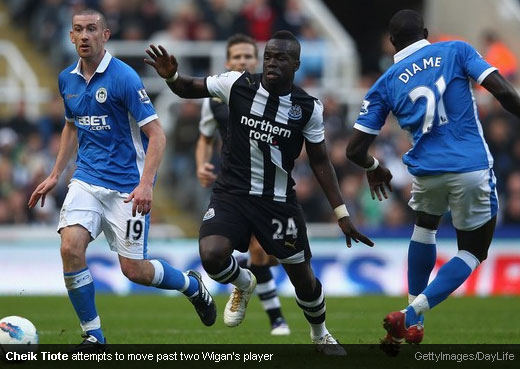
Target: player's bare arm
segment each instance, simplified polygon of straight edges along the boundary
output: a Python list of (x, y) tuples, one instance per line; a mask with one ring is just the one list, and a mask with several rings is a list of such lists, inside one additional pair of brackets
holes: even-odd
[(213, 150), (213, 137), (208, 137), (200, 133), (197, 143), (195, 154), (197, 170), (197, 177), (202, 187), (207, 187), (215, 181), (217, 177), (214, 171), (214, 165), (209, 162), (211, 158)]
[(28, 207), (33, 208), (41, 198), (41, 206), (44, 206), (46, 194), (54, 188), (57, 183), (59, 178), (69, 161), (75, 153), (78, 145), (77, 136), (77, 129), (73, 122), (65, 122), (60, 139), (60, 144), (55, 164), (50, 174), (43, 182), (38, 185), (32, 194), (28, 202)]
[(513, 86), (506, 80), (503, 77), (498, 71), (494, 71), (487, 76), (483, 81), (481, 85), (485, 88), (500, 102), (504, 109), (520, 118), (520, 97)]
[(133, 200), (132, 215), (136, 217), (136, 213), (147, 214), (151, 211), (152, 206), (153, 188), (153, 182), (164, 152), (166, 141), (164, 132), (158, 120), (156, 119), (143, 126), (141, 129), (148, 138), (149, 140), (143, 172), (139, 185), (134, 189), (124, 201), (129, 202)]
[(162, 78), (166, 79), (169, 87), (174, 93), (183, 98), (196, 98), (211, 97), (207, 89), (204, 78), (195, 78), (188, 76), (182, 76), (177, 73), (178, 63), (175, 57), (167, 52), (163, 46), (150, 45), (150, 49), (146, 49), (146, 53), (150, 56), (150, 59), (144, 59), (145, 63), (153, 67)]
[[(327, 152), (326, 146), (324, 140), (320, 143), (313, 143), (306, 141), (306, 150), (309, 158), (309, 162), (314, 174), (325, 194), (332, 208), (335, 209), (339, 206), (344, 204), (335, 172)], [(351, 222), (349, 216), (344, 216), (337, 221), (339, 225), (346, 237), (347, 246), (351, 248), (351, 238), (356, 242), (360, 241), (369, 246), (375, 245), (369, 238), (357, 231)]]
[[(369, 134), (356, 129), (354, 131), (349, 141), (346, 154), (349, 159), (358, 165), (366, 169), (371, 167), (375, 164), (375, 160), (372, 156), (368, 155), (368, 151), (369, 147), (376, 137), (375, 135)], [(390, 183), (392, 178), (391, 172), (386, 168), (379, 164), (375, 169), (366, 172), (372, 199), (373, 199), (377, 196), (378, 200), (381, 201), (388, 198), (385, 186), (387, 187), (389, 191), (392, 191), (392, 187)]]

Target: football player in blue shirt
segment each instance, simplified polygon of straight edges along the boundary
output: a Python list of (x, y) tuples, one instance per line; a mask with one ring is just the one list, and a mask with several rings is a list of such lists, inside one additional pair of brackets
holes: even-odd
[(205, 325), (212, 325), (216, 317), (216, 308), (198, 273), (192, 270), (185, 274), (161, 260), (147, 260), (147, 237), (149, 232), (153, 185), (165, 145), (165, 137), (156, 113), (137, 73), (130, 67), (107, 52), (104, 47), (110, 36), (104, 15), (88, 8), (73, 15), (70, 37), (80, 58), (78, 62), (62, 71), (59, 76), (59, 89), (65, 105), (65, 125), (62, 132), (58, 155), (52, 172), (32, 193), (28, 205), (33, 208), (40, 199), (43, 207), (46, 194), (53, 189), (66, 165), (77, 149), (76, 168), (60, 213), (58, 231), (61, 236), (61, 251), (65, 283), (71, 301), (80, 320), (84, 339), (78, 350), (104, 350), (106, 342), (95, 306), (95, 292), (92, 276), (87, 266), (85, 254), (88, 244), (103, 231), (112, 250), (117, 252), (123, 274), (133, 282), (168, 290), (178, 290), (188, 297)]
[[(420, 343), (423, 337), (423, 314), (444, 300), (461, 285), (487, 256), (495, 227), (498, 204), (492, 158), (483, 135), (469, 78), (480, 84), (495, 96), (505, 109), (520, 117), (520, 99), (513, 87), (468, 44), (460, 41), (429, 43), (426, 39), (429, 34), (419, 13), (409, 10), (401, 10), (392, 17), (389, 26), (391, 41), (397, 52), (394, 57), (395, 64), (384, 73), (367, 93), (347, 149), (347, 157), (367, 170), (367, 177), (373, 198), (387, 198), (385, 186), (391, 191), (392, 174), (368, 153), (368, 149), (384, 124), (389, 111), (394, 114), (402, 128), (408, 131), (413, 139), (413, 146), (402, 158), (413, 176), (412, 191), (409, 205), (415, 212), (416, 220), (408, 254), (409, 305), (406, 309), (388, 314), (384, 320), (384, 326), (388, 333), (383, 340), (387, 347), (403, 342)], [(436, 261), (435, 236), (441, 217), (450, 209), (457, 235), (458, 253), (440, 269), (435, 279), (428, 285), (429, 278)]]

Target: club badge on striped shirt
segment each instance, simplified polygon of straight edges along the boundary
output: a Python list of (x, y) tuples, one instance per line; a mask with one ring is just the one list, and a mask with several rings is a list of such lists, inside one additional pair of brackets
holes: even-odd
[(297, 105), (292, 105), (288, 113), (289, 118), (293, 120), (298, 120), (302, 118), (302, 110), (301, 106)]

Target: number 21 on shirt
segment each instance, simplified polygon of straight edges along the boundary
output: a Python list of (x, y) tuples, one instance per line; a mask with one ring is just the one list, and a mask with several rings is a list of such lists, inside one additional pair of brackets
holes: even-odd
[(440, 96), (438, 105), (436, 102), (435, 94), (432, 88), (425, 86), (419, 86), (413, 89), (409, 94), (411, 101), (415, 104), (418, 99), (422, 98), (426, 98), (426, 110), (422, 130), (423, 134), (430, 133), (434, 123), (435, 112), (437, 109), (439, 120), (439, 125), (443, 125), (448, 123), (448, 119), (446, 113), (443, 100), (443, 95), (446, 89), (446, 85), (444, 77), (442, 76), (434, 83)]

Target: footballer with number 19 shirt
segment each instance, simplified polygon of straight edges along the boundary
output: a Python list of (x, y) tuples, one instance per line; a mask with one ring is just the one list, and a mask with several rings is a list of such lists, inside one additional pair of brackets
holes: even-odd
[(107, 52), (104, 47), (110, 36), (105, 16), (96, 10), (86, 9), (73, 14), (70, 38), (80, 58), (78, 62), (62, 71), (59, 76), (59, 89), (65, 104), (65, 121), (56, 162), (50, 175), (33, 191), (28, 206), (34, 207), (41, 198), (42, 207), (46, 194), (53, 189), (66, 165), (77, 151), (76, 168), (60, 213), (58, 231), (61, 236), (61, 252), (65, 284), (71, 302), (80, 320), (84, 341), (75, 348), (79, 351), (106, 351), (106, 341), (95, 305), (95, 290), (92, 276), (86, 262), (86, 248), (103, 231), (112, 250), (117, 252), (122, 272), (128, 279), (140, 284), (170, 290), (178, 290), (188, 297), (205, 325), (213, 325), (216, 315), (216, 308), (197, 271), (183, 273), (162, 260), (147, 260), (147, 244), (154, 179), (165, 148), (165, 137), (154, 108), (137, 73), (130, 67)]

